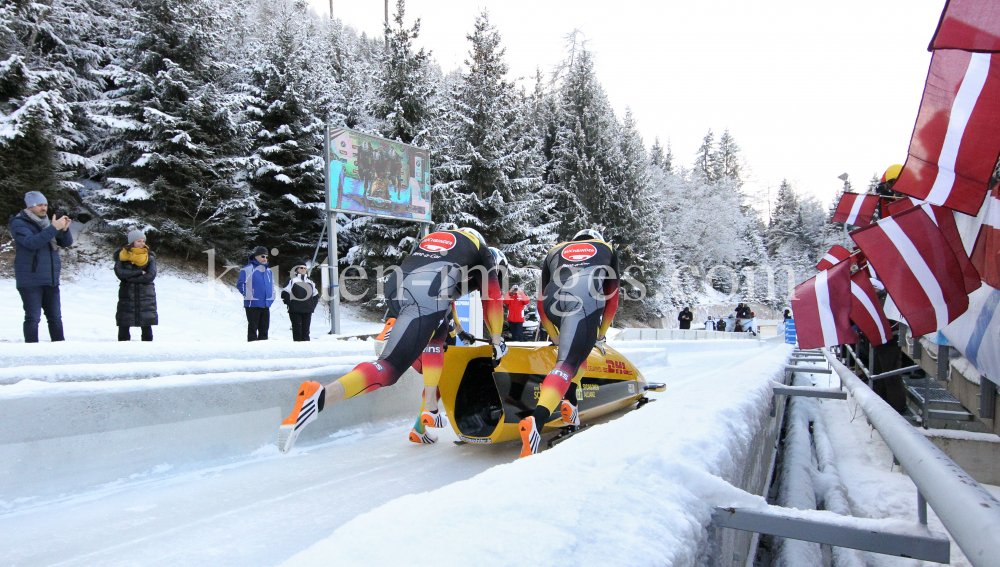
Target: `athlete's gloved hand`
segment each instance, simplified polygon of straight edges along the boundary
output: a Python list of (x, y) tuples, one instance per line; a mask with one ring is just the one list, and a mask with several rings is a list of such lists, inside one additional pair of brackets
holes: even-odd
[(466, 331), (461, 331), (463, 332), (458, 333), (458, 338), (462, 340), (465, 344), (470, 346), (474, 344), (475, 340), (475, 336), (470, 333)]
[(508, 348), (505, 342), (501, 341), (500, 344), (494, 345), (492, 346), (493, 356), (493, 362), (494, 368), (498, 367), (503, 356), (507, 355)]
[(595, 346), (599, 349), (602, 355), (606, 355), (606, 339), (605, 335), (598, 338)]

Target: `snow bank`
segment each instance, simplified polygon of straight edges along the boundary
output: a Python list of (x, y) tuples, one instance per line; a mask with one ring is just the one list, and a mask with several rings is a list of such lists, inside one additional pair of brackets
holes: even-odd
[(286, 566), (353, 565), (425, 565), (437, 567), (477, 565), (573, 565), (606, 567), (610, 565), (694, 565), (704, 557), (711, 512), (715, 506), (764, 506), (764, 500), (735, 488), (757, 431), (768, 418), (771, 381), (780, 376), (791, 347), (783, 345), (749, 352), (756, 355), (732, 369), (675, 380), (658, 401), (534, 456), (491, 469), (471, 479), (430, 492), (400, 498), (346, 523), (329, 537), (287, 561)]
[[(246, 320), (241, 297), (235, 287), (210, 282), (208, 276), (184, 277), (164, 264), (155, 280), (159, 324), (153, 328), (154, 345), (131, 349), (151, 353), (159, 352), (162, 343), (179, 342), (246, 343)], [(67, 340), (92, 344), (96, 342), (117, 343), (116, 313), (119, 283), (112, 270), (110, 250), (107, 262), (98, 265), (80, 264), (74, 266), (71, 275), (65, 272), (60, 288), (62, 315)], [(24, 317), (22, 303), (13, 278), (0, 279), (0, 342), (20, 343), (19, 348), (35, 346), (23, 344), (22, 324)], [(382, 323), (365, 321), (366, 316), (350, 306), (342, 306), (341, 334), (346, 335), (376, 333), (382, 329)], [(271, 305), (270, 341), (291, 342), (291, 326), (285, 305), (279, 300)], [(318, 307), (311, 321), (311, 338), (328, 341), (330, 325), (327, 311), (322, 307)], [(40, 327), (40, 340), (47, 341), (48, 335), (43, 315)], [(138, 341), (139, 329), (132, 329), (133, 340)], [(61, 349), (53, 352), (65, 352), (72, 349)]]

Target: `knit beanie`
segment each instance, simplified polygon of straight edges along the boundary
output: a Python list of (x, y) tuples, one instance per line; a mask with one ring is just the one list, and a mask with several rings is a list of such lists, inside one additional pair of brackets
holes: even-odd
[(41, 192), (35, 191), (30, 191), (25, 194), (24, 199), (25, 203), (28, 208), (36, 206), (43, 204), (47, 204), (47, 200)]
[(141, 239), (145, 240), (146, 237), (142, 231), (136, 227), (132, 226), (128, 231), (127, 236), (128, 244), (131, 246), (136, 240)]
[(251, 256), (267, 255), (268, 253), (267, 249), (263, 246), (258, 246), (253, 249)]

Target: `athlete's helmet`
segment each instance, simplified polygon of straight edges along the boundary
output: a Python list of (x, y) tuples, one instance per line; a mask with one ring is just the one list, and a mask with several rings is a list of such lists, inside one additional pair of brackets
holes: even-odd
[(472, 235), (476, 237), (480, 242), (485, 243), (485, 239), (482, 236), (476, 229), (468, 227), (463, 227), (456, 230), (463, 232), (465, 232)]
[(598, 231), (593, 229), (585, 229), (580, 231), (573, 237), (572, 241), (585, 240), (589, 240), (593, 239), (598, 240), (603, 242), (604, 238), (602, 234)]
[(495, 247), (490, 247), (489, 249), (493, 256), (498, 270), (502, 269), (501, 267), (509, 269), (509, 263), (505, 255), (502, 251)]
[(898, 178), (902, 170), (903, 166), (899, 164), (894, 164), (889, 167), (882, 176), (881, 181), (883, 183), (894, 180)]

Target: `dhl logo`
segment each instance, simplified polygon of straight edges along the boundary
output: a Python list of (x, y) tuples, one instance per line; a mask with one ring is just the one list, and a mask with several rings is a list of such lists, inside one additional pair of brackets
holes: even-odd
[(627, 367), (625, 363), (623, 362), (607, 359), (607, 373), (612, 374), (630, 375), (633, 373)]

